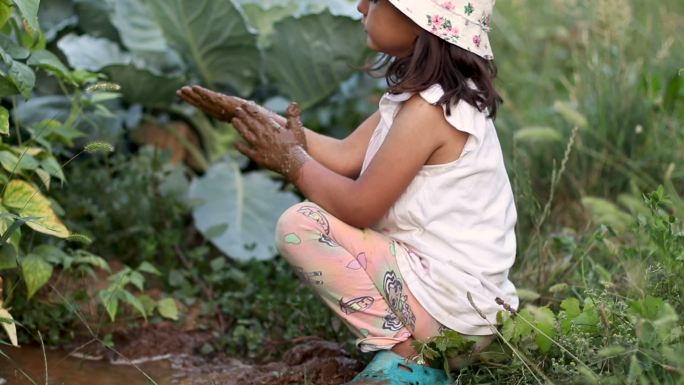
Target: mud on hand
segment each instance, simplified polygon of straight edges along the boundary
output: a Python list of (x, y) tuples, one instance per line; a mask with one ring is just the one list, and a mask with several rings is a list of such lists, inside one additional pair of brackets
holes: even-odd
[(283, 127), (266, 113), (262, 112), (259, 107), (253, 104), (246, 103), (235, 110), (235, 117), (230, 121), (247, 143), (236, 143), (236, 147), (241, 153), (255, 161), (259, 165), (277, 172), (283, 175), (291, 182), (296, 182), (300, 175), (302, 166), (311, 158), (306, 151), (306, 142), (305, 133), (300, 118), (300, 110), (296, 102), (289, 105), (287, 113), (287, 125)]

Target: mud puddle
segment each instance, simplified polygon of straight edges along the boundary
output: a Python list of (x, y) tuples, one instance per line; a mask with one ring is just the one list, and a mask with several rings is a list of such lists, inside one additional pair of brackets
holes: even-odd
[(161, 329), (147, 328), (129, 331), (114, 338), (117, 354), (95, 343), (73, 347), (66, 350), (46, 351), (48, 380), (42, 350), (37, 347), (23, 347), (19, 349), (1, 348), (12, 360), (0, 357), (0, 385), (46, 384), (51, 385), (115, 385), (145, 385), (149, 384), (168, 385), (296, 385), (338, 385), (349, 381), (364, 365), (352, 358), (336, 343), (311, 337), (300, 339), (276, 361), (262, 364), (247, 363), (237, 358), (219, 354), (209, 358), (196, 353), (201, 345), (211, 338), (206, 334), (180, 331), (172, 328)]
[[(11, 361), (0, 357), (0, 384), (11, 385), (46, 384), (53, 385), (90, 385), (94, 384), (103, 385), (146, 385), (152, 383), (137, 369), (131, 366), (113, 365), (105, 361), (90, 361), (69, 357), (67, 352), (61, 351), (46, 351), (47, 368), (42, 350), (38, 347), (11, 348), (3, 347), (0, 349), (11, 357)], [(143, 371), (158, 384), (171, 384), (174, 373), (169, 362), (157, 362), (140, 365), (139, 369)]]

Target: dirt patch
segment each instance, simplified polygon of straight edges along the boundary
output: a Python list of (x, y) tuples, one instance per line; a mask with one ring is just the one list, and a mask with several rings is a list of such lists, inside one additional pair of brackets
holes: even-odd
[(83, 341), (68, 346), (67, 350), (71, 352), (70, 356), (90, 360), (104, 360), (117, 365), (127, 365), (167, 359), (173, 356), (192, 356), (204, 343), (209, 342), (213, 338), (209, 332), (199, 331), (183, 331), (172, 325), (155, 326), (113, 332), (114, 349), (110, 349), (95, 341)]
[(229, 385), (297, 385), (306, 383), (313, 385), (339, 385), (348, 381), (363, 368), (363, 363), (351, 358), (337, 343), (311, 338), (300, 342), (285, 353), (280, 361), (259, 365), (250, 365), (233, 358), (217, 358), (212, 363), (201, 360), (197, 361), (197, 357), (174, 360), (173, 367), (186, 375), (180, 381), (180, 385), (202, 385), (206, 384)]
[(72, 356), (86, 359), (107, 361), (119, 365), (139, 364), (152, 361), (169, 360), (173, 372), (174, 384), (187, 385), (298, 385), (302, 384), (319, 385), (340, 385), (350, 380), (363, 368), (363, 364), (352, 357), (336, 343), (312, 337), (307, 337), (292, 341), (293, 346), (276, 361), (260, 364), (246, 362), (242, 359), (221, 354), (207, 357), (197, 353), (202, 345), (213, 339), (209, 332), (185, 331), (173, 326), (161, 327), (157, 326), (117, 332), (113, 336), (116, 352), (96, 343), (73, 345), (70, 350), (78, 349)]

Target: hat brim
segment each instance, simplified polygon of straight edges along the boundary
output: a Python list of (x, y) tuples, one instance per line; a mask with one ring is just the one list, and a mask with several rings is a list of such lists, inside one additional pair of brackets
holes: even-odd
[(388, 1), (423, 29), (448, 42), (475, 54), (487, 60), (493, 60), (494, 56), (491, 47), (488, 32), (481, 24), (473, 21), (455, 12), (449, 10), (432, 1), (417, 0), (390, 0)]

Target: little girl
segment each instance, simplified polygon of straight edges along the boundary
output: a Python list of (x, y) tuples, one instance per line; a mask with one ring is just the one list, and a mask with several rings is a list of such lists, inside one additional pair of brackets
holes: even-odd
[(236, 145), (238, 150), (262, 166), (283, 174), (308, 200), (285, 211), (278, 223), (276, 236), (280, 252), (358, 337), (357, 344), (362, 351), (379, 351), (369, 366), (350, 383), (376, 384), (447, 384), (446, 372), (411, 361), (416, 355), (411, 341), (428, 339), (450, 329), (476, 341), (493, 335), (492, 323), (496, 323), (497, 296), (516, 308), (518, 302), (513, 284), (507, 278), (514, 260), (516, 211), (494, 122), (500, 98), (494, 87), (495, 70), (488, 34), (495, 0), (361, 0), (358, 5), (371, 49), (384, 53), (388, 91), (381, 99), (378, 110), (344, 140), (333, 139), (302, 127), (297, 106), (292, 104), (285, 119), (254, 104), (198, 87), (185, 87), (177, 94), (187, 101), (217, 117), (230, 121), (247, 142)]

